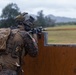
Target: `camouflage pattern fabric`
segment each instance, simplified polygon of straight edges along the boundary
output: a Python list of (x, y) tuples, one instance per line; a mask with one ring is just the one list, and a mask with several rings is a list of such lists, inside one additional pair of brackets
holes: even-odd
[(11, 70), (7, 69), (9, 70), (2, 70), (0, 73), (0, 75), (17, 75), (16, 71)]
[[(17, 71), (17, 67), (16, 63), (20, 64), (19, 63), (19, 53), (20, 52), (16, 51), (17, 47), (21, 48), (19, 47), (23, 48), (20, 50), (22, 50), (22, 54), (21, 58), (23, 59), (24, 55), (27, 54), (28, 54), (33, 57), (37, 56), (38, 52), (38, 47), (36, 42), (34, 38), (27, 32), (23, 30), (21, 31), (20, 29), (20, 32), (17, 28), (15, 32), (15, 29), (14, 32), (11, 33), (8, 39), (7, 44), (7, 49), (5, 53), (3, 53), (5, 54), (1, 53), (0, 58), (0, 64), (2, 65), (2, 69), (0, 71), (0, 75), (17, 75), (16, 69)], [(11, 56), (13, 56), (17, 57), (15, 58)]]
[(8, 38), (8, 37), (10, 34), (10, 28), (0, 28), (0, 50), (6, 50), (6, 42)]
[(37, 43), (33, 37), (27, 32), (25, 34), (25, 31), (21, 31), (23, 32), (20, 32), (22, 37), (23, 37), (24, 41), (25, 49), (28, 54), (33, 57), (37, 56), (38, 52), (38, 47)]

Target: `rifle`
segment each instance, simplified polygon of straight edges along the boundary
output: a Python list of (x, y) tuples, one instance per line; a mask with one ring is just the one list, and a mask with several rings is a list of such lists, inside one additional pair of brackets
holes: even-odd
[(37, 34), (39, 39), (41, 38), (41, 34), (43, 30), (43, 28), (41, 27), (36, 27), (38, 28), (34, 28), (29, 31), (29, 33), (36, 34)]

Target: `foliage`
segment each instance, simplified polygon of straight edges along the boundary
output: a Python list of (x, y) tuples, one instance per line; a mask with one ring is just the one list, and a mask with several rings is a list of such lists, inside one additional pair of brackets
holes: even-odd
[(3, 19), (0, 21), (0, 26), (1, 28), (5, 27), (9, 27), (14, 26), (15, 28), (16, 25), (15, 20), (12, 18), (8, 19), (5, 19), (7, 20)]
[(59, 26), (66, 25), (64, 26), (69, 25), (76, 25), (76, 22), (68, 22), (66, 23), (62, 22), (61, 23), (57, 23), (55, 24)]
[(44, 16), (42, 9), (41, 11), (39, 11), (37, 15), (36, 26), (39, 26), (46, 27), (53, 26), (51, 27), (55, 26), (55, 20), (53, 20), (48, 16)]
[(13, 18), (19, 14), (19, 9), (17, 5), (18, 4), (10, 3), (12, 4), (8, 4), (2, 11), (2, 13), (1, 17), (6, 19), (11, 18)]
[(18, 8), (17, 4), (11, 3), (12, 4), (8, 4), (2, 11), (1, 18), (2, 18), (0, 22), (0, 24), (1, 22), (0, 27), (6, 27), (15, 26), (16, 24), (14, 18), (19, 14), (20, 14), (19, 8)]
[(46, 23), (45, 25), (45, 20), (44, 15), (42, 10), (38, 12), (37, 18), (36, 25), (39, 26), (45, 27)]
[(45, 16), (46, 27), (54, 27), (55, 25), (55, 20), (51, 19), (50, 16)]

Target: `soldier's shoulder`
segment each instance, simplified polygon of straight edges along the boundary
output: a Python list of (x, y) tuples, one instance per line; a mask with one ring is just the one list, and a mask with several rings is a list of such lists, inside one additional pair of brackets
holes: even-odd
[(18, 32), (20, 30), (18, 29), (13, 29), (10, 31), (14, 34)]

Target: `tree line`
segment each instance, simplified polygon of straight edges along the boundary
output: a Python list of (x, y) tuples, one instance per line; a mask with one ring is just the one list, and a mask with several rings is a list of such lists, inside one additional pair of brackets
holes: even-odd
[[(9, 4), (3, 8), (2, 13), (0, 17), (0, 28), (5, 27), (10, 27), (13, 26), (11, 27), (17, 26), (17, 25), (14, 18), (18, 15), (22, 13), (20, 10), (20, 8), (16, 5), (18, 4), (12, 3)], [(55, 20), (52, 20), (49, 16), (45, 16), (43, 13), (43, 10), (39, 10), (41, 11), (37, 12), (36, 19), (34, 23), (35, 25), (35, 27), (40, 27), (38, 26), (47, 27), (51, 27), (55, 26)]]
[[(11, 3), (7, 5), (3, 8), (2, 13), (0, 16), (0, 28), (5, 27), (17, 27), (17, 24), (14, 18), (23, 12), (20, 11), (20, 9), (17, 5), (16, 3)], [(43, 10), (39, 10), (41, 11), (38, 11), (36, 17), (35, 15), (36, 18), (34, 24), (35, 27), (40, 27), (38, 26), (47, 27), (53, 27), (59, 25), (68, 25), (66, 24), (72, 25), (76, 25), (76, 22), (60, 23), (55, 23), (55, 20), (51, 19), (51, 17), (50, 16), (46, 16), (43, 14)], [(33, 15), (34, 15), (34, 14), (33, 13)]]

